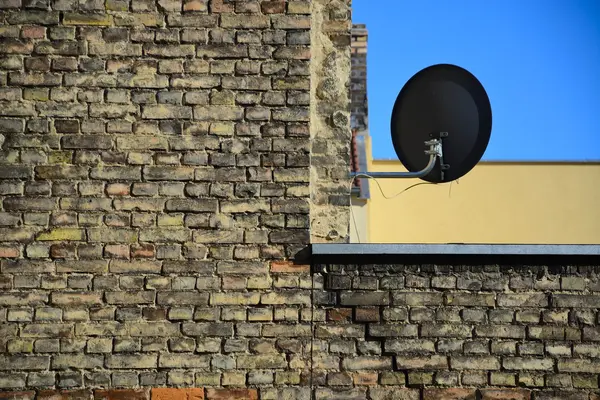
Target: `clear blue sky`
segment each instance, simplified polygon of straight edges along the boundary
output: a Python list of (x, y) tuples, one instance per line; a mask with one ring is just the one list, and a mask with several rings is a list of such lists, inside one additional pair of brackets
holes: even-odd
[(396, 158), (391, 142), (389, 125), (391, 110), (399, 90), (412, 75), (428, 65), (443, 63), (456, 64), (469, 70), (481, 81), (488, 93), (492, 105), (493, 119), (492, 136), (484, 160), (528, 160), (549, 161), (572, 160), (600, 160), (600, 0), (353, 0), (353, 23), (366, 23), (369, 32), (368, 67), (369, 122), (375, 159)]

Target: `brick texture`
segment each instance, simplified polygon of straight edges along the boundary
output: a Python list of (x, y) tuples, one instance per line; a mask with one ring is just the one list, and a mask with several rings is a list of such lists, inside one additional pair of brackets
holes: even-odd
[(305, 256), (310, 242), (346, 242), (349, 224), (348, 173), (350, 162), (350, 6), (348, 1), (312, 0), (0, 0), (0, 399), (45, 400), (355, 399), (359, 400), (486, 399), (598, 399), (600, 286), (595, 268), (501, 268), (495, 266), (315, 265)]
[[(258, 398), (257, 385), (297, 386), (309, 367), (308, 336), (279, 343), (278, 329), (297, 324), (301, 333), (310, 322), (310, 266), (294, 259), (309, 244), (311, 7), (309, 1), (149, 0), (1, 0), (0, 5), (0, 345), (0, 387), (5, 398), (35, 396), (26, 390), (40, 390), (43, 398), (200, 400), (206, 398)], [(349, 20), (348, 4), (342, 2), (329, 9)]]

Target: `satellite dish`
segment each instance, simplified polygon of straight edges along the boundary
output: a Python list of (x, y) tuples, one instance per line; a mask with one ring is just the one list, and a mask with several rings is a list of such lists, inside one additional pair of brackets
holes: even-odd
[[(486, 149), (491, 135), (492, 121), (491, 105), (485, 90), (476, 77), (463, 68), (448, 64), (439, 64), (425, 68), (414, 75), (402, 88), (394, 105), (391, 121), (391, 131), (394, 148), (400, 160), (413, 175), (429, 182), (438, 183), (448, 182), (460, 178), (470, 171), (480, 160)], [(389, 177), (402, 177), (390, 173)], [(423, 172), (418, 177), (416, 171)]]

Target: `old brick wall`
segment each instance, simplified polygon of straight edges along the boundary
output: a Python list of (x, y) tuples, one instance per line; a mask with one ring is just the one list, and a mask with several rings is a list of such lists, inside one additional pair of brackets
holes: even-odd
[(597, 400), (600, 396), (600, 278), (597, 267), (564, 267), (475, 265), (465, 265), (351, 265), (329, 264), (316, 266), (324, 278), (324, 289), (319, 295), (314, 347), (313, 374), (318, 398), (420, 400), (496, 399), (575, 400)]
[(595, 269), (479, 266), (313, 265), (301, 255), (310, 242), (348, 240), (350, 139), (349, 97), (350, 67), (349, 3), (344, 0), (283, 1), (169, 0), (0, 0), (0, 350), (0, 399), (160, 400), (239, 399), (392, 399), (571, 399), (598, 400), (600, 365), (600, 283)]
[[(311, 277), (308, 266), (287, 262), (309, 243), (310, 161), (309, 105), (310, 101), (311, 2), (299, 0), (0, 0), (0, 369), (0, 398), (27, 398), (42, 390), (38, 398), (56, 398), (54, 390), (84, 390), (65, 393), (64, 397), (101, 399), (147, 398), (150, 388), (167, 386), (201, 388), (197, 391), (177, 392), (184, 398), (253, 398), (274, 399), (307, 382), (310, 362)], [(142, 387), (140, 391), (102, 391), (108, 389)], [(164, 398), (160, 391), (153, 391), (153, 398)]]

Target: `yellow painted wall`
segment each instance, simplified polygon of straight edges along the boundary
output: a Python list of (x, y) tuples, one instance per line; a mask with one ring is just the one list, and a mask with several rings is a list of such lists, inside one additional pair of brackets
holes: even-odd
[[(373, 180), (369, 181), (371, 196), (368, 209), (368, 243), (443, 243), (596, 244), (600, 244), (600, 163), (507, 163), (481, 162), (472, 171), (457, 182), (440, 185), (420, 185), (391, 200), (384, 199)], [(390, 197), (410, 185), (424, 181), (412, 179), (378, 179), (385, 194)], [(374, 160), (370, 163), (369, 171), (400, 171), (405, 170), (399, 161)]]

